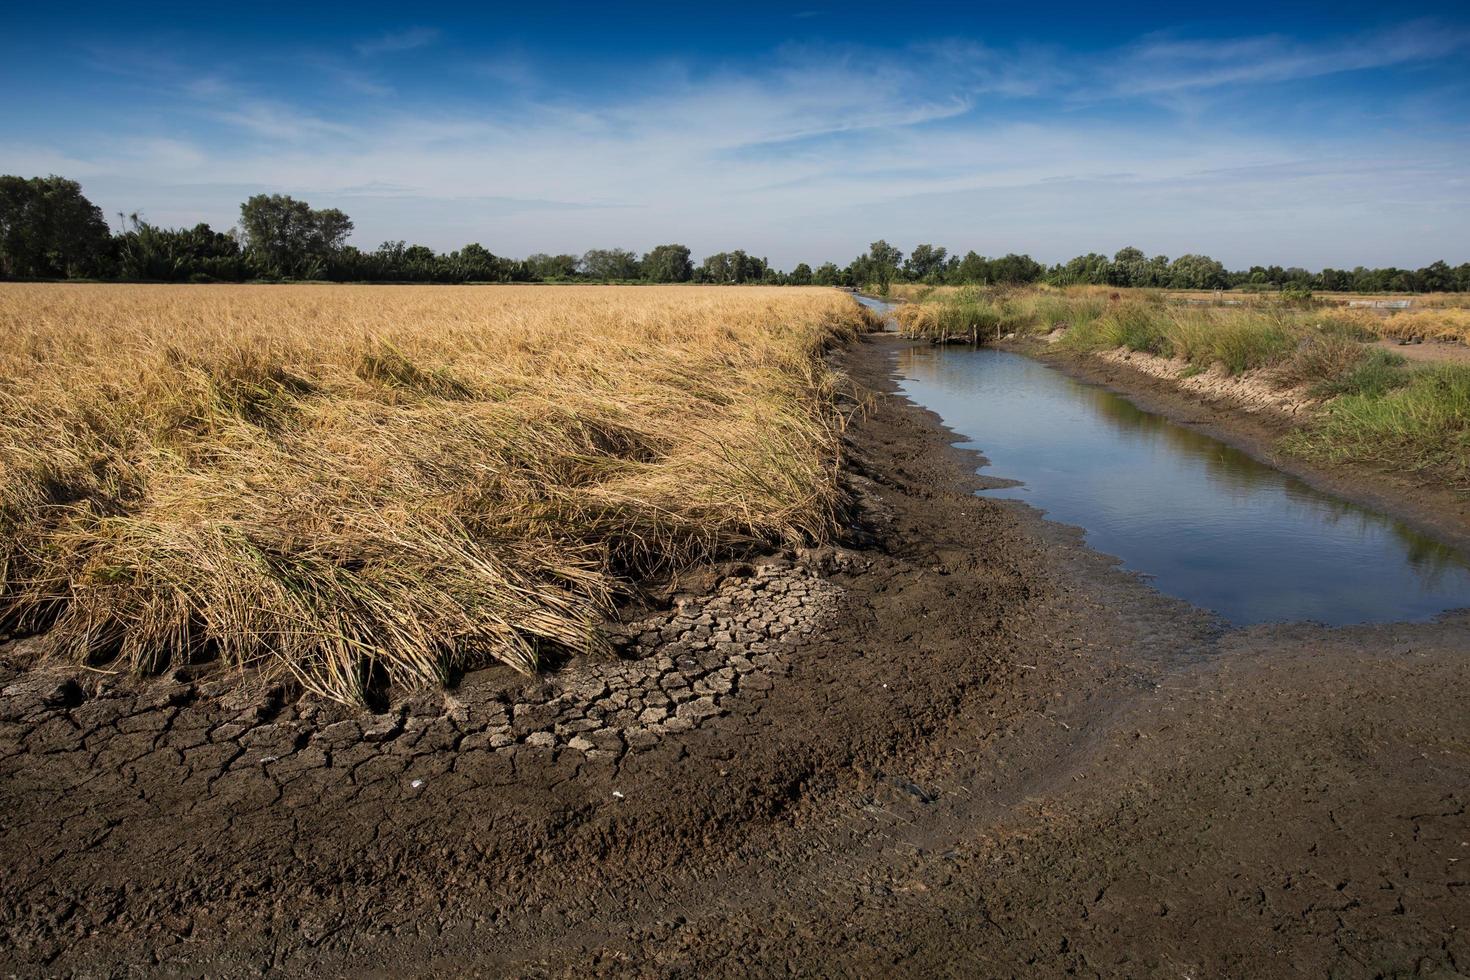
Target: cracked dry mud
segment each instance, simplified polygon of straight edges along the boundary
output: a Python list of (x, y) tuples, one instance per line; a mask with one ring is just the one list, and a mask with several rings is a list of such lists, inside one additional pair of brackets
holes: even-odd
[[(475, 780), (486, 771), (506, 773), (553, 760), (560, 749), (580, 755), (591, 765), (615, 767), (626, 753), (651, 749), (665, 736), (691, 731), (730, 711), (730, 698), (757, 699), (788, 669), (791, 653), (831, 614), (841, 591), (816, 571), (864, 564), (861, 557), (837, 548), (739, 566), (708, 596), (679, 596), (672, 609), (617, 627), (635, 660), (575, 664), (528, 685), (487, 672), (448, 691), (422, 694), (377, 715), (306, 701), (287, 705), (281, 686), (238, 688), (238, 677), (214, 677), (195, 682), (186, 669), (142, 686), (105, 684), (106, 675), (62, 667), (34, 670), (0, 688), (0, 772), (6, 799), (21, 799), (55, 815), (51, 836), (63, 839), (83, 830), (82, 854), (102, 848), (122, 816), (66, 812), (71, 801), (93, 812), (165, 772), (179, 795), (194, 794), (224, 817), (282, 806), (299, 793), (350, 794), (360, 799), (416, 793), (444, 777)], [(28, 934), (10, 934), (15, 951), (51, 959), (68, 936), (84, 936), (112, 921), (116, 899), (84, 904), (43, 891), (45, 939), (33, 946)], [(41, 869), (64, 855), (43, 849), (9, 870)]]
[[(437, 758), (480, 752), (513, 754), (517, 746), (554, 750), (563, 746), (594, 760), (617, 761), (626, 750), (650, 748), (662, 735), (689, 731), (729, 710), (727, 700), (736, 695), (757, 696), (789, 669), (787, 648), (813, 632), (830, 613), (840, 590), (817, 576), (809, 565), (775, 560), (746, 567), (746, 574), (729, 576), (711, 597), (679, 599), (676, 609), (623, 626), (639, 658), (625, 662), (578, 664), (518, 690), (472, 680), (442, 694), (424, 694), (381, 714), (339, 718), (346, 710), (308, 703), (284, 705), (282, 688), (232, 690), (230, 678), (195, 684), (186, 670), (134, 691), (87, 683), (87, 675), (66, 667), (36, 670), (0, 689), (0, 758), (6, 759), (11, 790), (45, 791), (47, 786), (27, 780), (65, 768), (77, 781), (52, 781), (50, 788), (58, 794), (87, 787), (98, 774), (159, 763), (176, 765), (183, 782), (201, 779), (208, 793), (250, 778), (230, 775), (256, 772), (280, 788), (315, 770), (336, 770), (337, 778), (358, 784), (399, 775), (415, 790), (424, 786)], [(830, 550), (803, 556), (835, 568), (862, 561), (848, 553)]]
[[(371, 715), (197, 669), (135, 685), (95, 673), (49, 670), (0, 677), (0, 972), (36, 975), (746, 976), (750, 975), (1441, 976), (1470, 975), (1470, 697), (1470, 615), (1428, 623), (1329, 630), (1307, 625), (1228, 630), (1200, 611), (1161, 595), (1021, 504), (975, 499), (974, 456), (952, 449), (931, 415), (889, 398), (849, 433), (849, 479), (861, 520), (846, 547), (776, 555), (711, 571), (706, 589), (623, 628), (624, 660), (567, 664), (533, 681), (493, 668)], [(885, 388), (897, 340), (876, 338), (842, 355), (860, 380)]]

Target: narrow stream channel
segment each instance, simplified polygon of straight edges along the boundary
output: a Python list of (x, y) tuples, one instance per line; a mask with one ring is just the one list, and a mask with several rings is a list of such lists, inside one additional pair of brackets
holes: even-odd
[(934, 412), (988, 459), (985, 475), (1018, 483), (981, 495), (1022, 500), (1045, 511), (1051, 519), (1084, 528), (1089, 546), (1120, 558), (1126, 568), (1148, 575), (1158, 589), (1214, 611), (1232, 624), (1310, 620), (1333, 625), (1427, 619), (1447, 610), (1470, 606), (1470, 558), (1389, 517), (1327, 495), (1216, 440), (1141, 410), (1114, 392), (1077, 382), (1029, 358), (997, 350), (950, 347), (913, 347), (899, 355), (900, 387), (910, 399)]
[(853, 293), (854, 299), (861, 305), (887, 317), (885, 324), (885, 332), (896, 332), (898, 328), (897, 321), (891, 316), (896, 304), (861, 294)]

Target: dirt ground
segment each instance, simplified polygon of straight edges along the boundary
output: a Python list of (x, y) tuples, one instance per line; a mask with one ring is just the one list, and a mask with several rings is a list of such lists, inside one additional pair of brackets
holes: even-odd
[[(1470, 612), (1423, 624), (1331, 629), (1300, 625), (1233, 630), (1154, 590), (1020, 503), (974, 498), (976, 457), (954, 449), (932, 415), (888, 396), (849, 433), (855, 526), (845, 546), (713, 570), (632, 631), (626, 664), (572, 664), (535, 683), (487, 670), (448, 692), (361, 717), (295, 700), (280, 688), (226, 693), (225, 679), (181, 674), (136, 687), (65, 673), (0, 677), (0, 971), (26, 975), (655, 976), (1470, 976)], [(878, 336), (843, 354), (852, 374), (885, 391), (900, 340)]]
[(1403, 344), (1396, 340), (1384, 339), (1378, 341), (1375, 346), (1401, 356), (1412, 362), (1428, 364), (1470, 364), (1470, 346), (1461, 343), (1432, 341), (1415, 344)]

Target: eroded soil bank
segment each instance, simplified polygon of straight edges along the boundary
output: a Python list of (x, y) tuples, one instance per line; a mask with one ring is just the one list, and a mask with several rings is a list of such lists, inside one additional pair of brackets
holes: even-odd
[[(850, 432), (851, 478), (861, 517), (847, 547), (716, 570), (674, 605), (629, 629), (627, 662), (570, 666), (532, 685), (493, 670), (375, 717), (292, 703), (273, 690), (221, 695), (217, 679), (179, 675), (134, 690), (80, 675), (12, 677), (0, 702), (0, 969), (22, 973), (285, 975), (1090, 975), (1450, 975), (1470, 973), (1470, 616), (1375, 628), (1264, 627), (1231, 632), (1185, 604), (1162, 596), (1019, 503), (975, 499), (974, 462), (928, 414), (890, 397)], [(887, 391), (897, 339), (874, 338), (844, 354), (850, 371)]]

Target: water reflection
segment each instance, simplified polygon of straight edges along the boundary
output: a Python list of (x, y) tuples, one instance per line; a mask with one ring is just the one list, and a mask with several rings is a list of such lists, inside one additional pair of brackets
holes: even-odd
[(1024, 500), (1044, 509), (1054, 519), (1086, 528), (1089, 545), (1121, 558), (1127, 567), (1150, 575), (1160, 589), (1216, 611), (1235, 624), (1308, 619), (1337, 624), (1429, 618), (1445, 610), (1470, 605), (1470, 558), (1395, 520), (1322, 493), (1219, 442), (1144, 411), (1105, 389), (1080, 384), (1032, 360), (1003, 351), (915, 346), (900, 357), (901, 387), (913, 400), (934, 411), (990, 460), (992, 475), (1018, 480), (1022, 485), (985, 494)]

